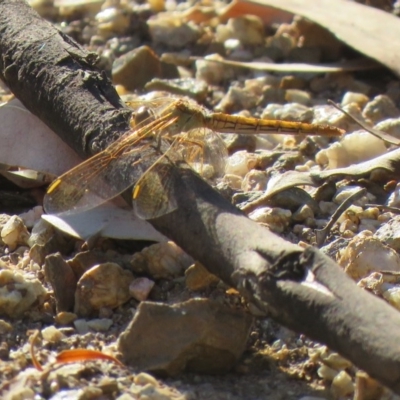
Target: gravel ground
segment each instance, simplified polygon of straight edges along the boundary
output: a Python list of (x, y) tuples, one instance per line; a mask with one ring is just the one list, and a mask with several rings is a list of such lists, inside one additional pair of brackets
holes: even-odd
[[(353, 122), (326, 102), (332, 99), (361, 119), (397, 137), (400, 133), (400, 82), (390, 73), (358, 72), (330, 74), (302, 73), (271, 73), (227, 66), (209, 60), (259, 61), (315, 63), (338, 62), (354, 53), (321, 28), (299, 17), (272, 17), (267, 25), (257, 16), (231, 16), (225, 2), (159, 2), (78, 2), (72, 7), (55, 8), (45, 1), (30, 1), (37, 11), (88, 49), (100, 54), (100, 66), (110, 73), (121, 97), (126, 101), (137, 101), (140, 94), (188, 96), (214, 112), (336, 126), (348, 133), (344, 139), (302, 135), (270, 135), (264, 136), (222, 135), (229, 154), (224, 176), (213, 183), (241, 209), (261, 194), (275, 175), (291, 170), (314, 172), (348, 166), (385, 154), (390, 146), (362, 130)], [(0, 228), (0, 389), (6, 399), (230, 399), (234, 400), (277, 399), (315, 400), (353, 398), (355, 389), (369, 379), (348, 362), (326, 348), (280, 326), (269, 318), (257, 317), (252, 326), (243, 354), (230, 373), (218, 374), (182, 373), (174, 377), (154, 376), (104, 359), (68, 364), (54, 364), (54, 358), (64, 350), (78, 348), (97, 350), (118, 357), (117, 340), (129, 324), (143, 299), (173, 304), (195, 298), (206, 298), (239, 310), (248, 309), (242, 298), (210, 276), (200, 278), (199, 287), (188, 283), (188, 267), (193, 262), (170, 242), (165, 248), (156, 244), (149, 253), (140, 290), (129, 288), (125, 298), (119, 285), (110, 287), (108, 295), (119, 299), (114, 303), (93, 305), (94, 291), (81, 298), (75, 292), (75, 312), (59, 312), (60, 300), (68, 285), (63, 280), (56, 289), (45, 268), (45, 256), (59, 252), (70, 265), (78, 265), (88, 279), (98, 279), (92, 267), (97, 264), (116, 262), (115, 274), (122, 274), (122, 281), (133, 280), (131, 263), (151, 243), (100, 238), (86, 252), (84, 242), (59, 232), (48, 224), (37, 225), (42, 211), (36, 192), (19, 189), (2, 178)], [(381, 185), (371, 184), (366, 193), (343, 214), (329, 233), (323, 247), (360, 286), (372, 291), (398, 308), (397, 281), (385, 276), (371, 277), (377, 270), (365, 260), (385, 260), (385, 270), (400, 271), (400, 259), (393, 224), (397, 224), (396, 209), (399, 205), (397, 181)], [(315, 228), (322, 229), (340, 203), (362, 186), (356, 179), (342, 179), (333, 187), (294, 189), (249, 213), (249, 217), (266, 226), (289, 241), (305, 247), (316, 244)], [(371, 398), (392, 399), (397, 397), (378, 386)], [(39, 334), (32, 349), (45, 371), (34, 369), (31, 344), (37, 330)], [(190, 60), (189, 56), (208, 56), (208, 60)], [(88, 303), (96, 310), (86, 315), (84, 310)], [(4, 87), (1, 98), (8, 101), (10, 94)], [(390, 210), (366, 204), (393, 206)], [(363, 261), (356, 259), (363, 249)], [(381, 282), (390, 283), (390, 292)], [(388, 238), (388, 223), (392, 228)], [(135, 270), (135, 278), (142, 276)]]

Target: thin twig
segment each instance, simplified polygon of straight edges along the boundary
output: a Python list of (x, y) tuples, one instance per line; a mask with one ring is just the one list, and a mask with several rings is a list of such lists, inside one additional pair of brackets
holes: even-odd
[(317, 247), (321, 247), (333, 226), (345, 210), (357, 200), (367, 193), (366, 189), (363, 188), (351, 195), (345, 200), (341, 204), (338, 208), (334, 213), (328, 223), (323, 229), (319, 230), (315, 229), (316, 237), (316, 241)]
[(398, 146), (400, 146), (400, 139), (397, 138), (392, 135), (368, 126), (362, 121), (355, 117), (335, 103), (331, 100), (326, 101), (334, 107), (343, 113), (362, 128), (376, 137), (384, 141), (384, 142)]
[(396, 214), (400, 214), (400, 208), (396, 207), (389, 206), (376, 204), (365, 204), (365, 207), (375, 207), (382, 210), (386, 210), (392, 212)]

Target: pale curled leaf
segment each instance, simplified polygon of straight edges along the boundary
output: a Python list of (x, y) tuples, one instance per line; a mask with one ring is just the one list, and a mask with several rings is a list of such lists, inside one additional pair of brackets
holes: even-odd
[(368, 59), (358, 59), (346, 61), (340, 61), (335, 63), (319, 64), (293, 63), (272, 63), (258, 61), (244, 62), (220, 59), (211, 60), (207, 60), (207, 58), (197, 57), (190, 57), (190, 60), (196, 61), (197, 60), (203, 60), (222, 64), (233, 67), (244, 68), (254, 70), (276, 72), (288, 72), (311, 73), (334, 73), (356, 71), (375, 69), (381, 66), (377, 63)]
[(125, 210), (118, 207), (112, 203), (108, 202), (90, 210), (81, 213), (66, 215), (42, 215), (42, 218), (64, 232), (72, 236), (86, 240), (96, 236), (108, 237), (118, 239), (163, 241), (168, 240), (153, 228), (149, 223), (135, 216), (132, 210)]
[(400, 36), (400, 26), (399, 19), (395, 16), (381, 10), (346, 0), (284, 0), (240, 0), (244, 3), (262, 5), (287, 11), (305, 17), (323, 27), (335, 35), (338, 39), (367, 56), (377, 61), (392, 70), (396, 75), (400, 76)]
[(396, 176), (400, 176), (400, 148), (375, 158), (355, 165), (347, 167), (309, 173), (307, 172), (288, 171), (280, 175), (274, 176), (268, 184), (267, 190), (262, 196), (255, 200), (246, 204), (242, 209), (244, 212), (248, 213), (252, 211), (257, 207), (262, 205), (273, 196), (278, 193), (293, 187), (306, 185), (311, 186), (318, 186), (321, 182), (331, 178), (334, 179), (339, 179), (343, 177), (360, 177), (365, 176), (377, 170), (383, 170), (390, 175)]
[(51, 174), (47, 174), (29, 169), (25, 169), (14, 171), (10, 170), (5, 166), (0, 164), (0, 174), (10, 181), (17, 185), (18, 187), (27, 189), (31, 188), (40, 187), (44, 185), (48, 184), (56, 177)]
[(311, 173), (310, 176), (314, 179), (324, 180), (332, 177), (339, 178), (348, 176), (355, 177), (363, 177), (378, 169), (386, 171), (389, 175), (399, 176), (400, 172), (400, 148), (382, 155), (371, 160), (366, 161), (359, 164), (348, 166), (350, 167), (340, 168)]
[(38, 171), (59, 175), (72, 167), (81, 161), (77, 154), (72, 150), (39, 119), (28, 111), (19, 100), (14, 99), (0, 106), (0, 163), (12, 166), (17, 166)]

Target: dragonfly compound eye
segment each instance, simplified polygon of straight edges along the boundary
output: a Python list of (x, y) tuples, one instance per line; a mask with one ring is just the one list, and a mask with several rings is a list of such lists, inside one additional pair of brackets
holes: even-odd
[(144, 122), (144, 121), (149, 122), (153, 121), (155, 119), (155, 115), (153, 110), (149, 107), (145, 106), (140, 106), (135, 112), (133, 116), (134, 121), (136, 126), (137, 125)]

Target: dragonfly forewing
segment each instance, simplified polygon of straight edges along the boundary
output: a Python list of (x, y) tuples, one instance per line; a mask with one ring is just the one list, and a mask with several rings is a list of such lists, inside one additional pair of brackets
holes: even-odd
[(163, 119), (149, 123), (134, 132), (128, 133), (112, 144), (105, 150), (74, 168), (55, 180), (50, 186), (44, 199), (44, 208), (48, 214), (71, 214), (91, 209), (117, 196), (136, 183), (139, 179), (154, 162), (154, 160), (160, 157), (160, 152), (153, 146), (154, 140), (154, 135), (169, 126), (174, 120), (167, 115)]
[[(56, 180), (49, 189), (44, 200), (44, 207), (47, 213), (52, 214), (71, 214), (91, 209), (115, 197), (127, 189), (136, 182), (145, 171), (146, 168), (142, 160), (138, 151), (130, 151), (129, 153), (120, 155), (120, 157), (111, 160), (104, 154), (99, 153), (99, 157), (89, 160), (79, 165), (77, 169), (73, 170)], [(107, 166), (103, 166), (106, 162)]]

